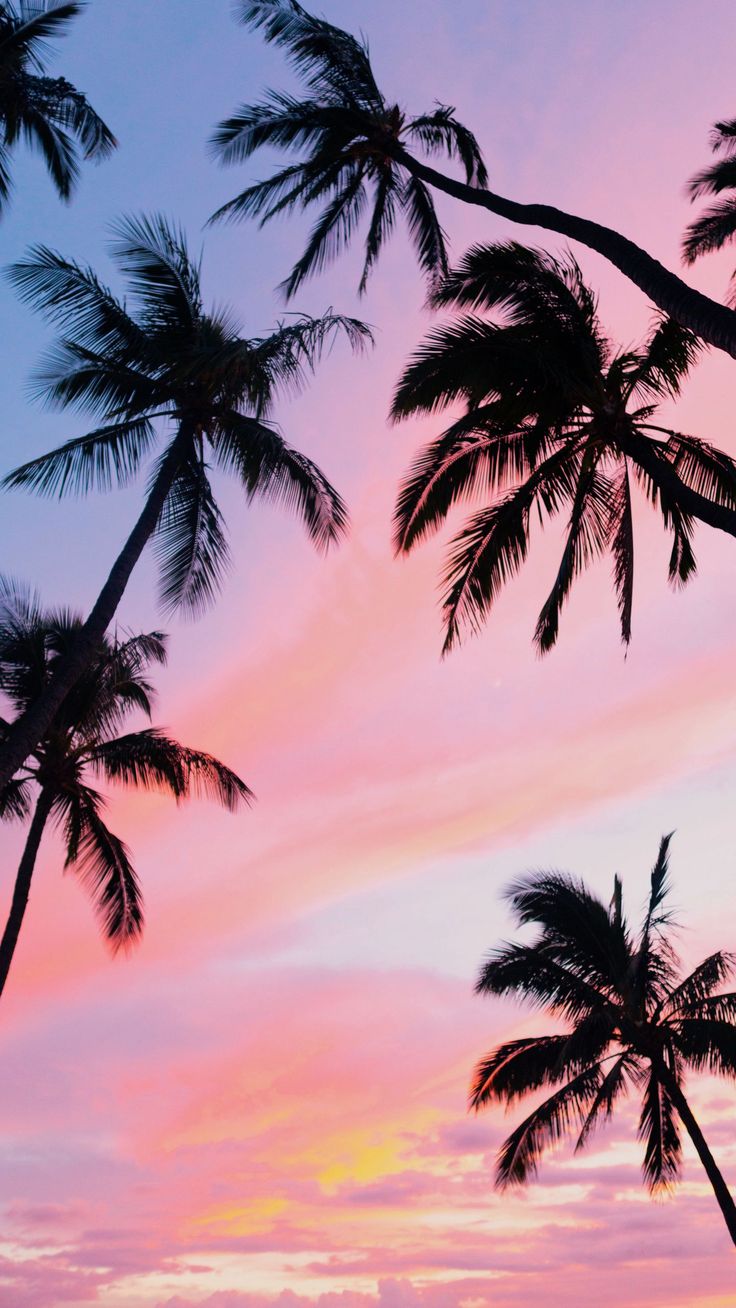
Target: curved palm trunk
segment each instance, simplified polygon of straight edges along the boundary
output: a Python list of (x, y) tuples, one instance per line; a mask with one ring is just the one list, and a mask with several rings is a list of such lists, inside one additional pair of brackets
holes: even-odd
[(43, 736), (66, 695), (84, 671), (93, 650), (101, 639), (115, 614), (133, 570), (156, 526), (190, 435), (183, 425), (163, 459), (141, 514), (116, 560), (92, 610), (72, 648), (59, 663), (46, 689), (24, 714), (13, 724), (0, 751), (0, 788), (8, 782)]
[(50, 789), (42, 789), (37, 802), (16, 877), (10, 912), (0, 943), (0, 996), (4, 989), (17, 944), (28, 901), (31, 880), (40, 843), (53, 800)]
[(704, 1136), (690, 1107), (676, 1079), (667, 1068), (659, 1066), (658, 1074), (693, 1144), (711, 1184), (733, 1243), (736, 1245), (736, 1204), (705, 1140)]
[(616, 231), (594, 221), (578, 217), (552, 206), (541, 204), (523, 204), (451, 178), (415, 158), (394, 143), (382, 142), (382, 147), (415, 176), (432, 187), (466, 203), (486, 209), (515, 223), (540, 227), (554, 231), (575, 240), (600, 253), (646, 294), (655, 305), (710, 344), (736, 357), (736, 312), (694, 289), (633, 242)]

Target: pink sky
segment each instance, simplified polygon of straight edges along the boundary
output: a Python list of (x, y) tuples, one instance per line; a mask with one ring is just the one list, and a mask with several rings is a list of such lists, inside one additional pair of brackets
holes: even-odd
[[(499, 1112), (469, 1118), (465, 1101), (472, 1062), (499, 1039), (544, 1028), (544, 1019), (473, 997), (472, 982), (483, 953), (511, 928), (499, 892), (511, 877), (534, 865), (569, 867), (606, 896), (620, 871), (632, 909), (640, 903), (661, 832), (677, 827), (672, 868), (686, 961), (733, 944), (733, 789), (736, 772), (734, 542), (698, 533), (699, 576), (684, 594), (666, 588), (667, 545), (645, 507), (639, 508), (634, 643), (624, 660), (605, 566), (586, 577), (564, 615), (559, 649), (539, 662), (530, 635), (557, 562), (558, 536), (544, 535), (482, 635), (441, 663), (436, 586), (441, 540), (398, 563), (390, 555), (390, 515), (398, 477), (434, 423), (389, 428), (384, 419), (399, 366), (428, 324), (419, 277), (399, 235), (359, 309), (350, 258), (305, 292), (297, 307), (360, 312), (377, 327), (377, 350), (361, 361), (337, 349), (306, 394), (278, 414), (293, 441), (319, 460), (350, 500), (352, 537), (327, 560), (314, 557), (300, 529), (273, 510), (243, 511), (233, 488), (223, 488), (237, 569), (216, 609), (196, 626), (175, 623), (157, 718), (186, 742), (217, 752), (254, 787), (259, 804), (237, 819), (199, 803), (179, 812), (160, 796), (114, 795), (110, 821), (132, 846), (146, 892), (148, 926), (139, 950), (111, 962), (100, 943), (84, 893), (60, 872), (60, 847), (47, 839), (17, 961), (3, 1004), (0, 1308), (532, 1308), (722, 1308), (733, 1302), (733, 1252), (710, 1191), (687, 1147), (683, 1185), (669, 1198), (652, 1203), (641, 1186), (634, 1110), (624, 1112), (581, 1159), (561, 1148), (526, 1194), (499, 1197), (492, 1189), (493, 1155), (508, 1124)], [(617, 225), (673, 266), (687, 213), (682, 184), (704, 160), (709, 123), (733, 112), (734, 15), (729, 0), (713, 0), (696, 19), (686, 0), (621, 5), (465, 0), (461, 6), (322, 0), (327, 16), (368, 32), (378, 72), (411, 107), (450, 100), (483, 141), (495, 184), (520, 198), (550, 200)], [(60, 216), (43, 190), (56, 243), (106, 265), (97, 227), (119, 207), (180, 205), (193, 233), (238, 183), (197, 157), (192, 188), (181, 153), (162, 154), (163, 187), (151, 160), (137, 173), (145, 133), (116, 82), (109, 93), (131, 143), (126, 157), (86, 182), (76, 210)], [(84, 603), (133, 511), (140, 490), (79, 506), (10, 501), (9, 571), (27, 576), (52, 600), (63, 583)], [(196, 145), (239, 98), (288, 81), (282, 61), (219, 14), (205, 33), (194, 7), (171, 42), (172, 68), (203, 56)], [(204, 280), (214, 298), (229, 298), (256, 331), (282, 312), (269, 292), (298, 250), (302, 230), (288, 224), (259, 236), (246, 228), (208, 233)], [(679, 427), (735, 451), (736, 374), (727, 358), (706, 357), (677, 408)], [(149, 7), (143, 0), (93, 0), (73, 74), (94, 89), (97, 61), (126, 65)], [(597, 257), (580, 254), (612, 335), (633, 342), (650, 320), (644, 300)], [(701, 1079), (691, 1094), (720, 1165), (736, 1185), (731, 1088)], [(482, 237), (557, 243), (442, 204), (455, 254)], [(157, 619), (150, 562), (126, 602), (124, 622), (142, 628)], [(46, 449), (79, 420), (24, 417), (17, 398), (23, 440)], [(19, 201), (4, 230), (14, 255), (40, 220)], [(692, 281), (721, 295), (733, 260), (719, 257), (694, 270)], [(2, 831), (8, 891), (23, 833)], [(22, 319), (24, 373), (42, 339), (36, 323)], [(145, 50), (140, 94), (153, 96), (158, 56)], [(180, 14), (180, 0), (160, 0), (154, 23)], [(164, 68), (169, 100), (182, 92)]]

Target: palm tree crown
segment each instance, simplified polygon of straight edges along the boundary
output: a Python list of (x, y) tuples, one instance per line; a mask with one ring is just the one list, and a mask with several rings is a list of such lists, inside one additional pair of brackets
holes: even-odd
[(324, 549), (343, 534), (348, 519), (343, 501), (314, 463), (292, 447), (267, 420), (278, 390), (299, 385), (326, 345), (342, 331), (356, 348), (371, 335), (359, 321), (330, 313), (319, 319), (296, 316), (265, 337), (245, 339), (227, 310), (207, 311), (203, 305), (199, 264), (190, 257), (182, 233), (160, 218), (122, 220), (112, 252), (128, 283), (128, 301), (118, 301), (91, 271), (44, 247), (36, 247), (9, 272), (23, 298), (63, 325), (64, 334), (37, 378), (36, 394), (57, 407), (77, 406), (99, 415), (104, 425), (17, 469), (5, 479), (5, 486), (29, 487), (43, 494), (84, 493), (127, 483), (151, 457), (156, 443), (155, 418), (171, 422), (172, 436), (154, 468), (157, 473), (167, 466), (164, 502), (155, 524), (156, 545), (162, 573), (161, 600), (169, 610), (181, 606), (196, 612), (214, 597), (229, 560), (224, 524), (210, 482), (211, 465), (236, 476), (249, 499), (259, 496), (285, 504), (300, 513), (315, 544)]
[(537, 625), (535, 639), (540, 652), (550, 649), (557, 639), (560, 612), (576, 576), (595, 558), (610, 551), (623, 642), (630, 641), (634, 567), (631, 477), (658, 509), (674, 541), (668, 570), (672, 584), (684, 584), (697, 567), (692, 547), (693, 518), (716, 504), (736, 508), (736, 463), (705, 442), (659, 426), (654, 419), (659, 401), (676, 395), (699, 349), (696, 336), (669, 319), (659, 317), (648, 339), (637, 349), (616, 352), (601, 328), (594, 296), (572, 256), (559, 258), (511, 243), (473, 247), (434, 293), (433, 304), (464, 309), (463, 316), (432, 332), (408, 365), (398, 385), (391, 414), (394, 420), (437, 411), (460, 402), (462, 415), (420, 453), (401, 488), (395, 514), (395, 547), (405, 553), (442, 524), (457, 501), (474, 494), (491, 495), (490, 505), (473, 514), (452, 542), (444, 583), (445, 650), (452, 648), (464, 627), (479, 629), (503, 584), (517, 572), (528, 553), (533, 510), (549, 518), (567, 508), (569, 517), (561, 564)]
[(732, 192), (709, 207), (687, 228), (683, 244), (683, 251), (686, 263), (692, 264), (700, 255), (719, 249), (732, 242), (736, 234), (736, 154), (736, 119), (716, 123), (711, 134), (711, 145), (714, 153), (720, 156), (710, 165), (699, 172), (691, 180), (688, 188), (692, 200), (706, 196), (723, 196), (725, 192)]
[(457, 120), (453, 108), (443, 105), (417, 117), (408, 116), (402, 107), (386, 100), (376, 84), (366, 45), (346, 32), (310, 15), (296, 0), (239, 0), (238, 10), (244, 23), (263, 29), (268, 40), (285, 47), (306, 85), (306, 99), (271, 92), (263, 102), (245, 105), (218, 127), (211, 144), (223, 163), (242, 163), (262, 146), (301, 151), (302, 156), (264, 181), (251, 186), (219, 210), (214, 218), (258, 216), (262, 224), (281, 212), (322, 206), (304, 252), (282, 287), (290, 297), (310, 274), (323, 268), (349, 241), (366, 208), (370, 207), (360, 288), (361, 292), (400, 211), (406, 219), (421, 268), (433, 279), (447, 271), (446, 243), (430, 191), (420, 178), (407, 171), (401, 162), (404, 143), (418, 146), (430, 155), (444, 154), (459, 159), (469, 185), (484, 187), (488, 178), (474, 135)]
[(10, 156), (21, 137), (40, 152), (60, 197), (68, 199), (79, 176), (79, 150), (86, 159), (100, 160), (109, 155), (117, 145), (114, 136), (80, 91), (62, 77), (52, 78), (46, 74), (44, 57), (49, 39), (59, 37), (84, 6), (77, 0), (66, 3), (48, 3), (44, 0), (0, 0), (0, 212), (11, 192)]
[[(46, 815), (61, 828), (66, 849), (66, 866), (75, 869), (91, 894), (104, 932), (113, 949), (133, 942), (143, 929), (142, 893), (126, 844), (108, 828), (104, 819), (105, 799), (93, 783), (94, 778), (168, 792), (179, 802), (197, 793), (207, 794), (231, 810), (252, 799), (250, 790), (234, 772), (209, 754), (183, 746), (154, 726), (122, 735), (121, 729), (132, 712), (141, 711), (150, 718), (154, 692), (147, 673), (151, 665), (166, 662), (166, 638), (159, 632), (102, 641), (82, 677), (76, 683), (22, 770), (0, 792), (0, 818), (27, 818), (32, 810), (34, 789)], [(66, 611), (46, 612), (23, 590), (3, 581), (0, 591), (0, 691), (17, 717), (42, 693), (55, 668), (77, 636), (82, 620)], [(0, 718), (0, 739), (10, 722)]]
[(720, 951), (708, 956), (683, 980), (671, 939), (672, 916), (667, 907), (669, 836), (663, 838), (651, 878), (650, 894), (641, 927), (634, 932), (624, 914), (620, 881), (616, 878), (610, 908), (567, 873), (539, 872), (511, 886), (507, 896), (517, 923), (539, 928), (530, 944), (506, 943), (495, 950), (480, 970), (477, 993), (525, 999), (553, 1016), (568, 1029), (552, 1035), (517, 1039), (500, 1045), (478, 1063), (472, 1080), (471, 1103), (477, 1110), (498, 1102), (508, 1106), (537, 1091), (549, 1094), (510, 1135), (499, 1152), (496, 1179), (499, 1187), (524, 1183), (535, 1175), (543, 1151), (573, 1132), (579, 1150), (587, 1144), (595, 1127), (610, 1117), (616, 1104), (631, 1091), (643, 1097), (638, 1132), (644, 1144), (644, 1180), (652, 1191), (673, 1183), (681, 1166), (681, 1124), (687, 1129), (712, 1182), (732, 1236), (736, 1243), (736, 1209), (683, 1093), (687, 1069), (736, 1078), (736, 993), (718, 993), (735, 968), (736, 956)]

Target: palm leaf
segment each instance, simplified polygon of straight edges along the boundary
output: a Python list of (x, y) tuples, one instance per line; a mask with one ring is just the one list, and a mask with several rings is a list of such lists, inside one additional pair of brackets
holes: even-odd
[(541, 611), (534, 634), (534, 640), (539, 652), (543, 655), (555, 646), (559, 632), (559, 619), (562, 608), (576, 578), (593, 560), (604, 552), (609, 543), (613, 496), (611, 482), (597, 469), (602, 451), (589, 447), (584, 453), (574, 495), (562, 559), (551, 591)]
[(634, 548), (633, 525), (629, 474), (627, 462), (623, 460), (618, 482), (614, 492), (611, 508), (611, 547), (614, 563), (613, 575), (619, 613), (622, 641), (627, 647), (630, 642), (633, 601), (634, 571)]
[(573, 498), (577, 481), (578, 453), (574, 443), (553, 453), (518, 487), (507, 494), (490, 507), (472, 516), (461, 532), (452, 540), (449, 560), (443, 579), (446, 587), (443, 608), (446, 632), (443, 652), (447, 653), (456, 644), (463, 624), (478, 632), (503, 586), (519, 570), (527, 555), (529, 543), (529, 516), (534, 500), (539, 499), (547, 513), (557, 513), (564, 498)]
[(402, 182), (401, 203), (407, 219), (410, 237), (421, 269), (427, 276), (432, 287), (447, 275), (449, 268), (446, 236), (439, 222), (431, 192), (420, 179), (411, 174)]
[(681, 1156), (681, 1145), (674, 1106), (666, 1089), (652, 1068), (646, 1083), (638, 1131), (639, 1137), (645, 1144), (643, 1171), (645, 1182), (651, 1191), (668, 1189), (679, 1175)]
[(535, 1109), (506, 1140), (499, 1153), (497, 1161), (496, 1185), (499, 1189), (522, 1184), (537, 1173), (539, 1161), (544, 1150), (564, 1138), (576, 1124), (583, 1127), (600, 1087), (601, 1069), (598, 1063), (582, 1071)]
[(93, 490), (109, 491), (113, 485), (124, 486), (136, 475), (144, 458), (149, 452), (155, 440), (155, 431), (147, 418), (137, 418), (97, 429), (15, 469), (3, 479), (2, 485), (7, 488), (30, 489), (42, 495), (86, 494)]
[(736, 233), (736, 199), (729, 198), (710, 207), (696, 220), (687, 227), (683, 243), (683, 257), (686, 264), (693, 264), (698, 257), (719, 249), (731, 241)]
[(168, 612), (181, 608), (193, 615), (201, 613), (211, 604), (218, 593), (230, 564), (230, 558), (223, 518), (215, 500), (205, 467), (200, 460), (192, 456), (179, 469), (173, 481), (156, 527), (154, 546), (161, 573), (160, 602)]
[(477, 1110), (497, 1101), (509, 1106), (526, 1095), (542, 1088), (549, 1088), (582, 1071), (594, 1060), (600, 1051), (595, 1047), (590, 1057), (580, 1056), (579, 1052), (570, 1057), (570, 1039), (566, 1034), (546, 1037), (534, 1037), (515, 1040), (500, 1045), (476, 1065), (471, 1086), (470, 1106)]
[(254, 419), (232, 412), (221, 425), (214, 450), (220, 466), (237, 474), (249, 498), (262, 498), (298, 514), (317, 548), (324, 550), (341, 538), (347, 530), (348, 518), (346, 506), (337, 492), (313, 462), (290, 446), (272, 429)]
[(100, 814), (102, 798), (88, 787), (84, 787), (72, 805), (74, 819), (67, 826), (68, 854), (65, 866), (74, 868), (91, 896), (103, 933), (114, 951), (132, 944), (142, 933), (144, 921), (141, 889), (126, 845), (108, 829)]

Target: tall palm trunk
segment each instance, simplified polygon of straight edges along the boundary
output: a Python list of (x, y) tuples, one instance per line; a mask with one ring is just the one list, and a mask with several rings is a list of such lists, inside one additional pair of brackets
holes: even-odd
[(520, 203), (451, 178), (415, 158), (394, 142), (381, 142), (381, 146), (414, 175), (432, 187), (466, 203), (484, 208), (515, 223), (541, 227), (574, 239), (601, 254), (644, 292), (653, 303), (682, 325), (691, 329), (706, 342), (736, 357), (736, 312), (694, 289), (633, 242), (616, 231), (594, 221), (581, 218), (549, 205)]
[(133, 570), (156, 527), (162, 509), (175, 477), (184, 450), (190, 438), (189, 428), (182, 423), (179, 432), (163, 459), (142, 512), (114, 564), (92, 610), (72, 648), (59, 662), (45, 690), (12, 726), (0, 751), (0, 789), (9, 781), (44, 735), (66, 695), (84, 671), (95, 648), (105, 633), (120, 603)]
[(659, 1065), (658, 1074), (694, 1146), (712, 1187), (733, 1243), (736, 1245), (736, 1204), (726, 1183), (712, 1155), (697, 1121), (676, 1079), (664, 1065)]
[(30, 886), (40, 843), (53, 800), (52, 792), (48, 788), (44, 788), (39, 795), (16, 877), (10, 912), (0, 943), (0, 996), (4, 989), (17, 944), (28, 901)]

